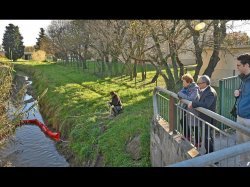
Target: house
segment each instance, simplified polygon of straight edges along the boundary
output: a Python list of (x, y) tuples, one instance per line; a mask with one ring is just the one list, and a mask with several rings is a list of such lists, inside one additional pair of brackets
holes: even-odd
[(24, 52), (24, 54), (22, 58), (25, 60), (31, 60), (32, 58), (32, 52)]
[(35, 51), (34, 46), (25, 46), (24, 53), (24, 54), (22, 58), (25, 60), (31, 60), (32, 58), (32, 53)]
[[(212, 75), (211, 80), (211, 84), (214, 86), (219, 86), (219, 81), (220, 79), (232, 76), (237, 75), (236, 58), (238, 56), (241, 54), (246, 53), (250, 53), (250, 47), (249, 43), (250, 39), (246, 33), (236, 32), (235, 32), (227, 34), (225, 41), (226, 45), (226, 49), (221, 49), (219, 55), (220, 60), (217, 64)], [(183, 49), (179, 56), (179, 57), (182, 63), (185, 65), (195, 64), (196, 62), (194, 53), (190, 51)], [(200, 75), (202, 75), (207, 67), (211, 56), (213, 51), (213, 49), (208, 47), (203, 50), (202, 54), (203, 64), (200, 71)], [(189, 48), (193, 48), (192, 40), (188, 40), (184, 48), (188, 49)]]
[[(220, 60), (217, 64), (211, 78), (211, 84), (214, 86), (219, 86), (219, 81), (220, 79), (236, 75), (238, 74), (236, 63), (236, 58), (241, 54), (246, 53), (250, 53), (250, 45), (247, 45), (243, 46), (237, 46), (229, 48), (224, 50), (220, 50), (219, 56)], [(200, 74), (204, 74), (203, 73), (207, 67), (211, 56), (213, 51), (213, 49), (206, 48), (204, 52), (202, 53), (203, 61), (203, 65), (201, 69)]]

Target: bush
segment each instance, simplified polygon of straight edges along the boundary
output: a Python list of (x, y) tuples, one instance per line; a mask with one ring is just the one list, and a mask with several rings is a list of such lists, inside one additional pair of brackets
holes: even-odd
[(0, 53), (0, 58), (5, 58), (5, 54), (1, 52)]
[(44, 61), (46, 58), (46, 52), (41, 50), (39, 50), (37, 51), (32, 53), (32, 60), (39, 61)]

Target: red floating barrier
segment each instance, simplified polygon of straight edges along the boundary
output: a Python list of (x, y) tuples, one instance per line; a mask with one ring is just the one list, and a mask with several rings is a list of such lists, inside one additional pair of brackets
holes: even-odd
[(20, 125), (29, 124), (34, 124), (40, 127), (42, 131), (50, 137), (57, 141), (60, 141), (60, 132), (53, 132), (50, 130), (49, 130), (47, 126), (38, 120), (36, 119), (31, 119), (27, 120), (22, 120), (20, 121)]

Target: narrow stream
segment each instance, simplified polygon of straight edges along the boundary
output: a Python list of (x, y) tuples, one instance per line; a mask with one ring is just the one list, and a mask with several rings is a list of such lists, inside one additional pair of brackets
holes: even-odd
[[(0, 147), (0, 161), (3, 163), (9, 163), (10, 166), (17, 167), (68, 167), (69, 164), (62, 155), (59, 154), (55, 147), (56, 142), (44, 134), (38, 126), (29, 124), (18, 127), (15, 132), (14, 135), (7, 140), (6, 144)], [(27, 116), (24, 117), (24, 119), (35, 119), (35, 118), (44, 123), (43, 119), (37, 107), (33, 107), (35, 108), (29, 111)], [(27, 91), (24, 97), (24, 101), (32, 101), (25, 104), (24, 107), (24, 111), (28, 110), (34, 103), (32, 96), (27, 94)], [(25, 77), (27, 84), (32, 84), (32, 81), (28, 81), (28, 77)]]

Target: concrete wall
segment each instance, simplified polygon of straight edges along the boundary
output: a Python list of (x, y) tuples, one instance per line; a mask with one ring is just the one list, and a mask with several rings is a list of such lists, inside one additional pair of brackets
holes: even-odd
[(185, 65), (192, 65), (196, 64), (196, 60), (194, 55), (193, 53), (189, 51), (190, 52), (186, 51), (188, 52), (183, 53), (185, 52), (180, 53), (179, 56), (180, 61)]
[(163, 120), (155, 121), (157, 120), (152, 120), (151, 124), (150, 141), (150, 149), (151, 163), (152, 167), (163, 167), (168, 165), (195, 157), (199, 155), (198, 151), (194, 148), (186, 141), (182, 139), (180, 135), (176, 135), (171, 132), (169, 132), (169, 127), (168, 123)]

